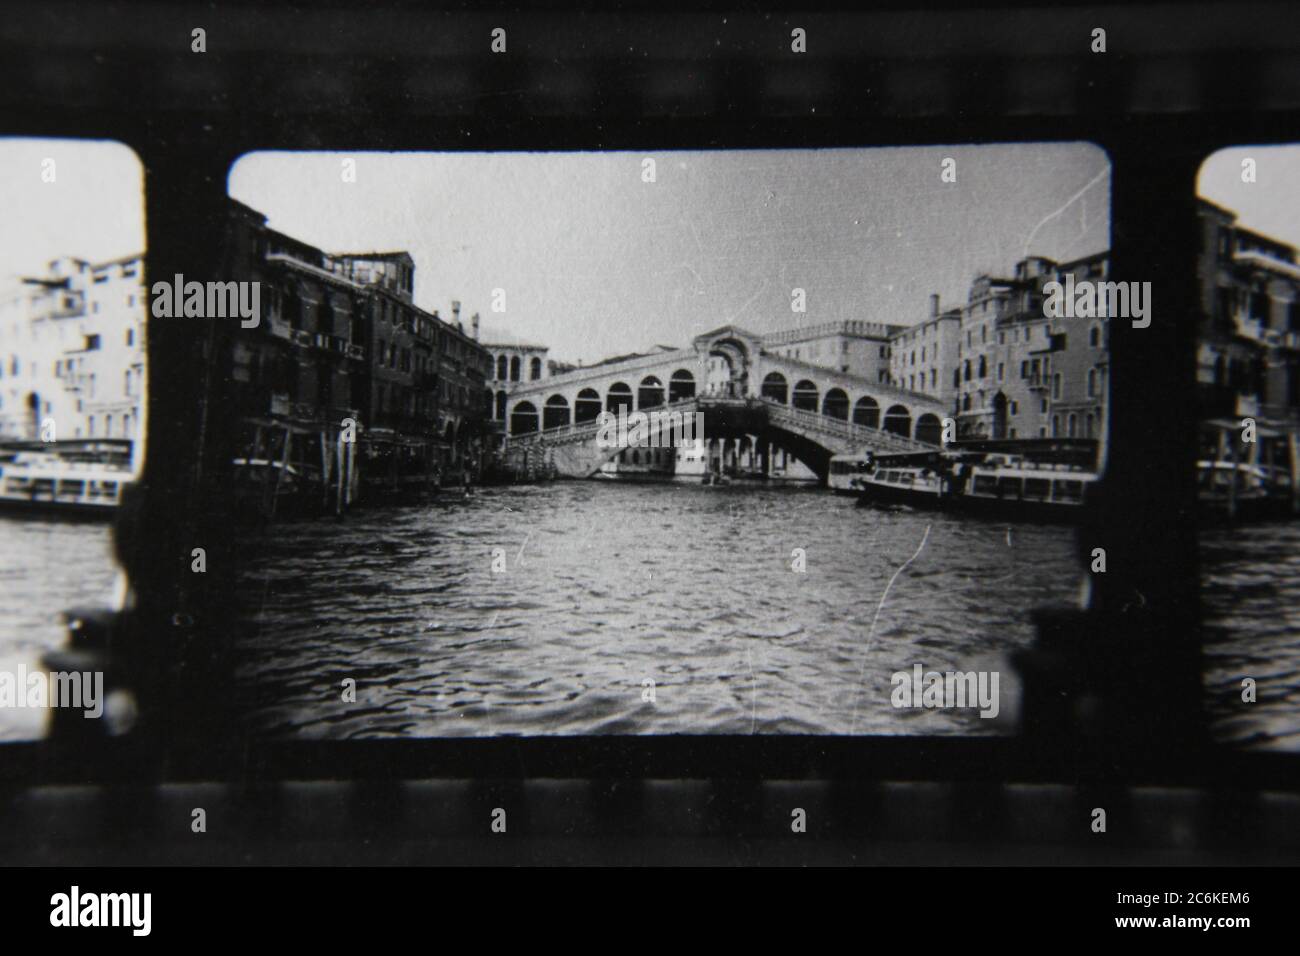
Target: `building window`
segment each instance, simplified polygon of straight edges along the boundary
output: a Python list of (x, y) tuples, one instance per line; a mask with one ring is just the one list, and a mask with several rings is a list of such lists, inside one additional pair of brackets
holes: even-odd
[(997, 367), (997, 382), (1004, 382), (1005, 372), (1005, 366), (1003, 363), (999, 363)]
[(1100, 327), (1096, 324), (1090, 325), (1089, 336), (1089, 343), (1090, 347), (1096, 348), (1100, 347)]
[(1057, 400), (1061, 399), (1062, 380), (1062, 376), (1060, 372), (1053, 374), (1052, 381), (1052, 399)]

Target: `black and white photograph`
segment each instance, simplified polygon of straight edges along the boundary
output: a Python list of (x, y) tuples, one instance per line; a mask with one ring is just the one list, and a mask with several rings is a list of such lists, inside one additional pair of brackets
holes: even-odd
[(1216, 737), (1241, 747), (1300, 751), (1300, 620), (1295, 609), (1300, 577), (1300, 539), (1295, 518), (1300, 514), (1300, 262), (1296, 261), (1300, 234), (1300, 146), (1226, 148), (1205, 160), (1198, 182), (1201, 252), (1198, 274), (1201, 296), (1197, 375), (1201, 435), (1197, 464), (1203, 591), (1206, 613), (1206, 680)]
[(251, 688), (249, 710), (268, 732), (326, 737), (586, 734), (991, 734), (1013, 730), (1018, 696), (1005, 654), (1031, 641), (1030, 608), (1078, 601), (1083, 576), (1071, 535), (1105, 458), (1107, 311), (1052, 315), (1053, 282), (1081, 289), (1107, 276), (1110, 161), (1088, 143), (918, 149), (544, 154), (256, 154), (240, 158), (230, 175), (232, 247), (252, 251), (237, 279), (260, 284), (261, 322), (236, 341), (233, 365), (245, 443), (231, 472), (251, 528), (241, 567), (241, 681)]
[[(560, 893), (427, 883), (429, 868), (892, 868), (865, 899), (818, 895), (818, 912), (862, 912), (876, 944), (932, 948), (1069, 938), (1249, 943), (1252, 929), (1286, 930), (1284, 872), (1300, 862), (1300, 37), (1295, 9), (1277, 0), (832, 6), (389, 2), (5, 0), (0, 18), (0, 892), (11, 947), (120, 939), (371, 950), (378, 936), (427, 931), (435, 911), (482, 912), (514, 929), (554, 920)], [(717, 895), (681, 892), (671, 918), (623, 886), (586, 899), (588, 935), (632, 938), (717, 918)], [(761, 934), (800, 919), (789, 906), (763, 914)]]

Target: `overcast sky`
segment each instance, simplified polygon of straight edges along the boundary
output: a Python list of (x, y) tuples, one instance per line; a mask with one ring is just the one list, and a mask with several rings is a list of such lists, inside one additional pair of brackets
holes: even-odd
[[(1300, 247), (1300, 146), (1283, 146), (1231, 148), (1214, 153), (1200, 168), (1197, 194), (1238, 214), (1240, 222), (1250, 228)], [(1242, 182), (1242, 161), (1246, 158), (1255, 159), (1255, 183)]]
[[(123, 144), (105, 141), (0, 138), (0, 283), (6, 286), (22, 277), (44, 274), (49, 260), (69, 255), (96, 263), (145, 252), (143, 182), (143, 170), (133, 150)], [(47, 158), (54, 160), (52, 183), (41, 179)]]
[[(1110, 164), (1103, 151), (1087, 143), (857, 150), (570, 153), (257, 153), (239, 159), (229, 177), (230, 195), (269, 216), (271, 227), (329, 251), (409, 251), (414, 259), (416, 304), (447, 314), (452, 298), (463, 301), (462, 315), (480, 311), (485, 325), (552, 346), (551, 357), (588, 362), (660, 343), (679, 346), (705, 331), (731, 322), (758, 332), (849, 318), (911, 325), (925, 317), (930, 293), (940, 293), (946, 306), (964, 302), (972, 278), (984, 270), (1004, 276), (1027, 251), (1065, 261), (1109, 248)], [(941, 183), (941, 160), (957, 159), (957, 183)], [(791, 289), (806, 289), (807, 314), (791, 312)], [(492, 289), (505, 289), (505, 314), (491, 313)], [(656, 182), (642, 182), (642, 159), (656, 159)], [(342, 159), (356, 159), (356, 182), (344, 182)]]

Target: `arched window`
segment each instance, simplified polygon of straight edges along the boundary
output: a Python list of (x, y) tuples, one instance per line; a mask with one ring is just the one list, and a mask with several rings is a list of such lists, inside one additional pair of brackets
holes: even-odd
[(630, 411), (634, 405), (631, 388), (624, 382), (615, 382), (609, 388), (606, 399), (606, 409), (616, 413), (622, 408)]
[(788, 382), (782, 374), (774, 371), (767, 374), (764, 379), (761, 388), (761, 396), (784, 404), (788, 403)]
[(982, 379), (987, 376), (987, 369), (986, 356), (982, 355), (979, 357), (978, 370), (978, 377)]
[(847, 420), (849, 413), (849, 402), (848, 397), (842, 389), (834, 388), (828, 390), (823, 400), (822, 413), (827, 416), (841, 420)]
[(580, 423), (594, 420), (598, 418), (602, 408), (602, 403), (599, 395), (594, 389), (586, 388), (578, 393), (575, 403), (575, 420)]
[(871, 396), (863, 396), (855, 403), (853, 413), (853, 420), (855, 424), (871, 428), (879, 428), (880, 410), (877, 402)]
[(505, 414), (507, 397), (505, 391), (497, 391), (495, 398), (495, 419), (503, 421), (505, 418)]
[(521, 362), (519, 356), (512, 356), (510, 360), (510, 381), (520, 381)]
[(695, 382), (693, 374), (689, 371), (684, 369), (680, 369), (672, 373), (669, 385), (669, 395), (668, 399), (670, 403), (694, 397), (695, 393)]
[(499, 355), (496, 361), (496, 378), (504, 382), (508, 377), (508, 358), (504, 355)]
[(906, 437), (911, 437), (911, 417), (908, 409), (900, 405), (894, 405), (889, 408), (885, 415), (883, 427), (885, 431)]
[(638, 402), (637, 406), (639, 409), (655, 407), (664, 404), (664, 388), (662, 383), (656, 376), (648, 376), (641, 381), (638, 391)]
[(538, 416), (536, 408), (531, 402), (524, 401), (517, 404), (511, 412), (510, 421), (510, 435), (520, 435), (535, 432), (538, 428)]
[(819, 393), (815, 384), (808, 380), (801, 380), (796, 384), (793, 394), (793, 407), (810, 411), (816, 411), (819, 403)]
[(1095, 323), (1090, 326), (1089, 333), (1089, 343), (1090, 347), (1096, 348), (1100, 347), (1101, 341), (1101, 333), (1100, 326)]
[(569, 403), (564, 396), (557, 394), (547, 399), (544, 409), (544, 418), (543, 429), (550, 429), (570, 424), (570, 414)]
[(536, 380), (542, 377), (542, 363), (540, 357), (532, 357), (530, 364), (530, 380)]

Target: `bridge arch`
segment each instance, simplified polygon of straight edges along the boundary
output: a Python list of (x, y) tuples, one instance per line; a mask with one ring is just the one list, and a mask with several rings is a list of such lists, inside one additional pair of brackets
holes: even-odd
[(889, 407), (884, 417), (883, 430), (895, 434), (906, 437), (911, 437), (911, 415), (908, 409), (901, 405), (896, 404)]
[(875, 429), (880, 429), (880, 406), (872, 396), (864, 395), (858, 399), (854, 406), (853, 413), (853, 423)]
[(942, 423), (938, 416), (933, 413), (925, 413), (917, 418), (914, 439), (934, 445), (942, 445)]
[(606, 398), (606, 410), (617, 413), (622, 407), (631, 410), (634, 406), (634, 399), (631, 388), (624, 382), (618, 381), (610, 384)]
[(669, 384), (668, 401), (673, 402), (694, 397), (696, 392), (695, 376), (688, 369), (678, 369), (672, 373)]
[(549, 429), (570, 424), (570, 408), (568, 400), (562, 395), (556, 394), (547, 399), (543, 412), (543, 429)]
[(805, 379), (799, 381), (794, 388), (792, 405), (796, 408), (815, 412), (818, 408), (819, 392), (816, 386), (812, 381)]
[(602, 409), (602, 403), (599, 393), (593, 388), (584, 388), (577, 394), (575, 402), (575, 421), (579, 423), (590, 421), (597, 419)]
[(523, 435), (538, 431), (538, 416), (536, 407), (530, 401), (521, 401), (514, 406), (510, 418), (510, 435)]
[(768, 373), (763, 380), (761, 388), (761, 396), (785, 404), (789, 403), (789, 387), (787, 379), (779, 372), (774, 371)]
[(654, 375), (650, 375), (642, 379), (638, 388), (637, 403), (637, 409), (657, 407), (664, 404), (664, 389), (662, 381)]
[(849, 400), (847, 395), (841, 388), (833, 387), (825, 393), (822, 404), (822, 414), (845, 422), (849, 416)]

